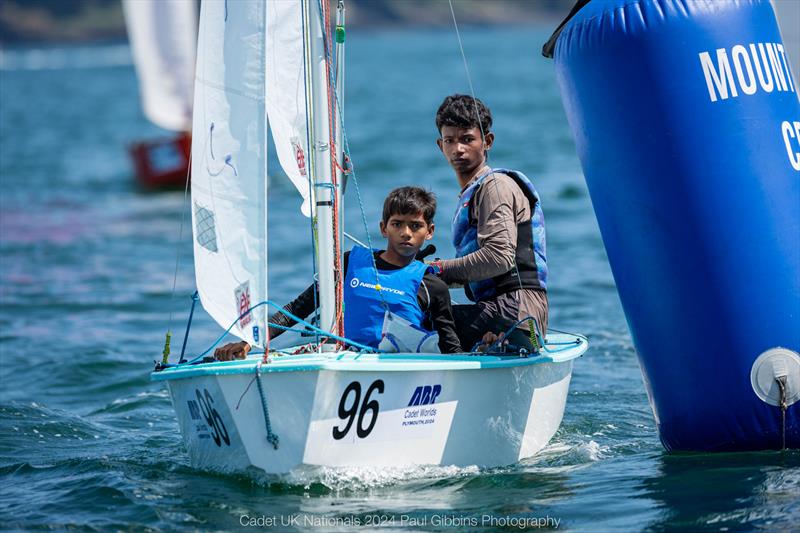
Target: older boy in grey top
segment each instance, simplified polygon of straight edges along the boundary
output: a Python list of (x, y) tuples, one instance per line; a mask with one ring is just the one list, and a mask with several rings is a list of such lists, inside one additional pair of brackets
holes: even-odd
[[(536, 327), (543, 336), (547, 326), (548, 304), (546, 291), (547, 271), (545, 252), (544, 220), (537, 192), (530, 181), (521, 173), (504, 169), (492, 169), (485, 163), (493, 142), (491, 113), (481, 101), (465, 95), (454, 95), (446, 98), (437, 112), (436, 121), (440, 135), (437, 144), (456, 174), (461, 190), (456, 214), (453, 223), (453, 236), (457, 258), (436, 261), (441, 278), (448, 283), (463, 283), (468, 296), (476, 304), (452, 307), (457, 330), (463, 348), (468, 349), (478, 342), (486, 332), (500, 333), (518, 321), (530, 317), (536, 319)], [(511, 341), (519, 345), (526, 345), (527, 333), (518, 332)], [(527, 331), (528, 323), (519, 325)]]

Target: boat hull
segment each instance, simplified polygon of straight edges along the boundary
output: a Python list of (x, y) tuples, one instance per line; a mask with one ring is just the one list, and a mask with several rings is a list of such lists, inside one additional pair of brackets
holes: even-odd
[[(184, 376), (165, 377), (166, 372), (154, 373), (154, 379), (166, 379), (193, 467), (233, 473), (255, 467), (269, 473), (286, 473), (301, 465), (344, 467), (402, 467), (414, 465), (498, 466), (511, 464), (531, 456), (545, 446), (561, 424), (572, 370), (572, 359), (532, 358), (456, 357), (377, 357), (364, 361), (362, 356), (350, 353), (313, 356), (288, 363), (283, 361), (262, 366), (256, 377), (257, 358), (235, 363), (215, 363), (186, 372)], [(279, 438), (276, 448), (267, 440), (270, 433)], [(265, 411), (269, 417), (270, 432), (266, 430)], [(261, 380), (261, 393), (255, 379)]]
[(129, 152), (135, 171), (138, 186), (145, 190), (153, 191), (162, 190), (182, 190), (186, 187), (189, 174), (191, 146), (191, 135), (187, 133), (180, 133), (173, 137), (137, 142), (129, 146)]

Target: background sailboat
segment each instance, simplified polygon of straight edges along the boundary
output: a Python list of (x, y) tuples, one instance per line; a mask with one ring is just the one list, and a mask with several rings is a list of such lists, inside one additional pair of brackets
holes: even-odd
[(188, 176), (191, 139), (189, 132), (191, 128), (194, 71), (198, 13), (196, 0), (123, 0), (125, 19), (140, 88), (140, 97), (144, 114), (155, 125), (177, 134), (171, 137), (134, 143), (129, 149), (138, 182), (142, 187), (150, 189), (184, 188)]

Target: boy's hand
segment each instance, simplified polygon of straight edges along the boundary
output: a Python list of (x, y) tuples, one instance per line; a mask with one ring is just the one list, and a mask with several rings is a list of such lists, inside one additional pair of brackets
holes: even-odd
[(505, 335), (506, 334), (502, 332), (498, 335), (492, 332), (486, 332), (482, 338), (482, 342), (478, 349), (479, 352), (486, 352), (493, 343), (500, 340), (500, 345), (506, 344), (509, 342), (503, 340)]
[(235, 343), (230, 343), (216, 349), (214, 353), (215, 358), (221, 361), (231, 361), (235, 359), (245, 359), (251, 348), (248, 342), (242, 341)]

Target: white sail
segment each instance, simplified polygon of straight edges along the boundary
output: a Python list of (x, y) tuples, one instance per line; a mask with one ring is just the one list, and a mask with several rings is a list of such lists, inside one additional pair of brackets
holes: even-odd
[[(265, 89), (265, 28), (266, 12), (263, 0), (238, 0), (234, 2), (211, 0), (203, 3), (201, 11), (195, 91), (192, 162), (192, 211), (196, 281), (203, 307), (224, 328), (230, 327), (246, 309), (267, 299), (266, 223), (267, 217), (267, 169)], [(238, 321), (231, 332), (254, 345), (264, 346), (265, 305)]]
[(280, 164), (303, 198), (302, 211), (307, 217), (310, 213), (308, 178), (309, 161), (306, 86), (306, 70), (304, 66), (303, 23), (301, 0), (286, 0), (267, 3), (266, 54), (266, 73), (267, 109), (271, 130)]
[(135, 65), (139, 81), (142, 106), (146, 117), (156, 125), (172, 131), (188, 131), (191, 126), (192, 104), (192, 87), (194, 74), (197, 33), (197, 17), (196, 0), (123, 0), (124, 14)]

